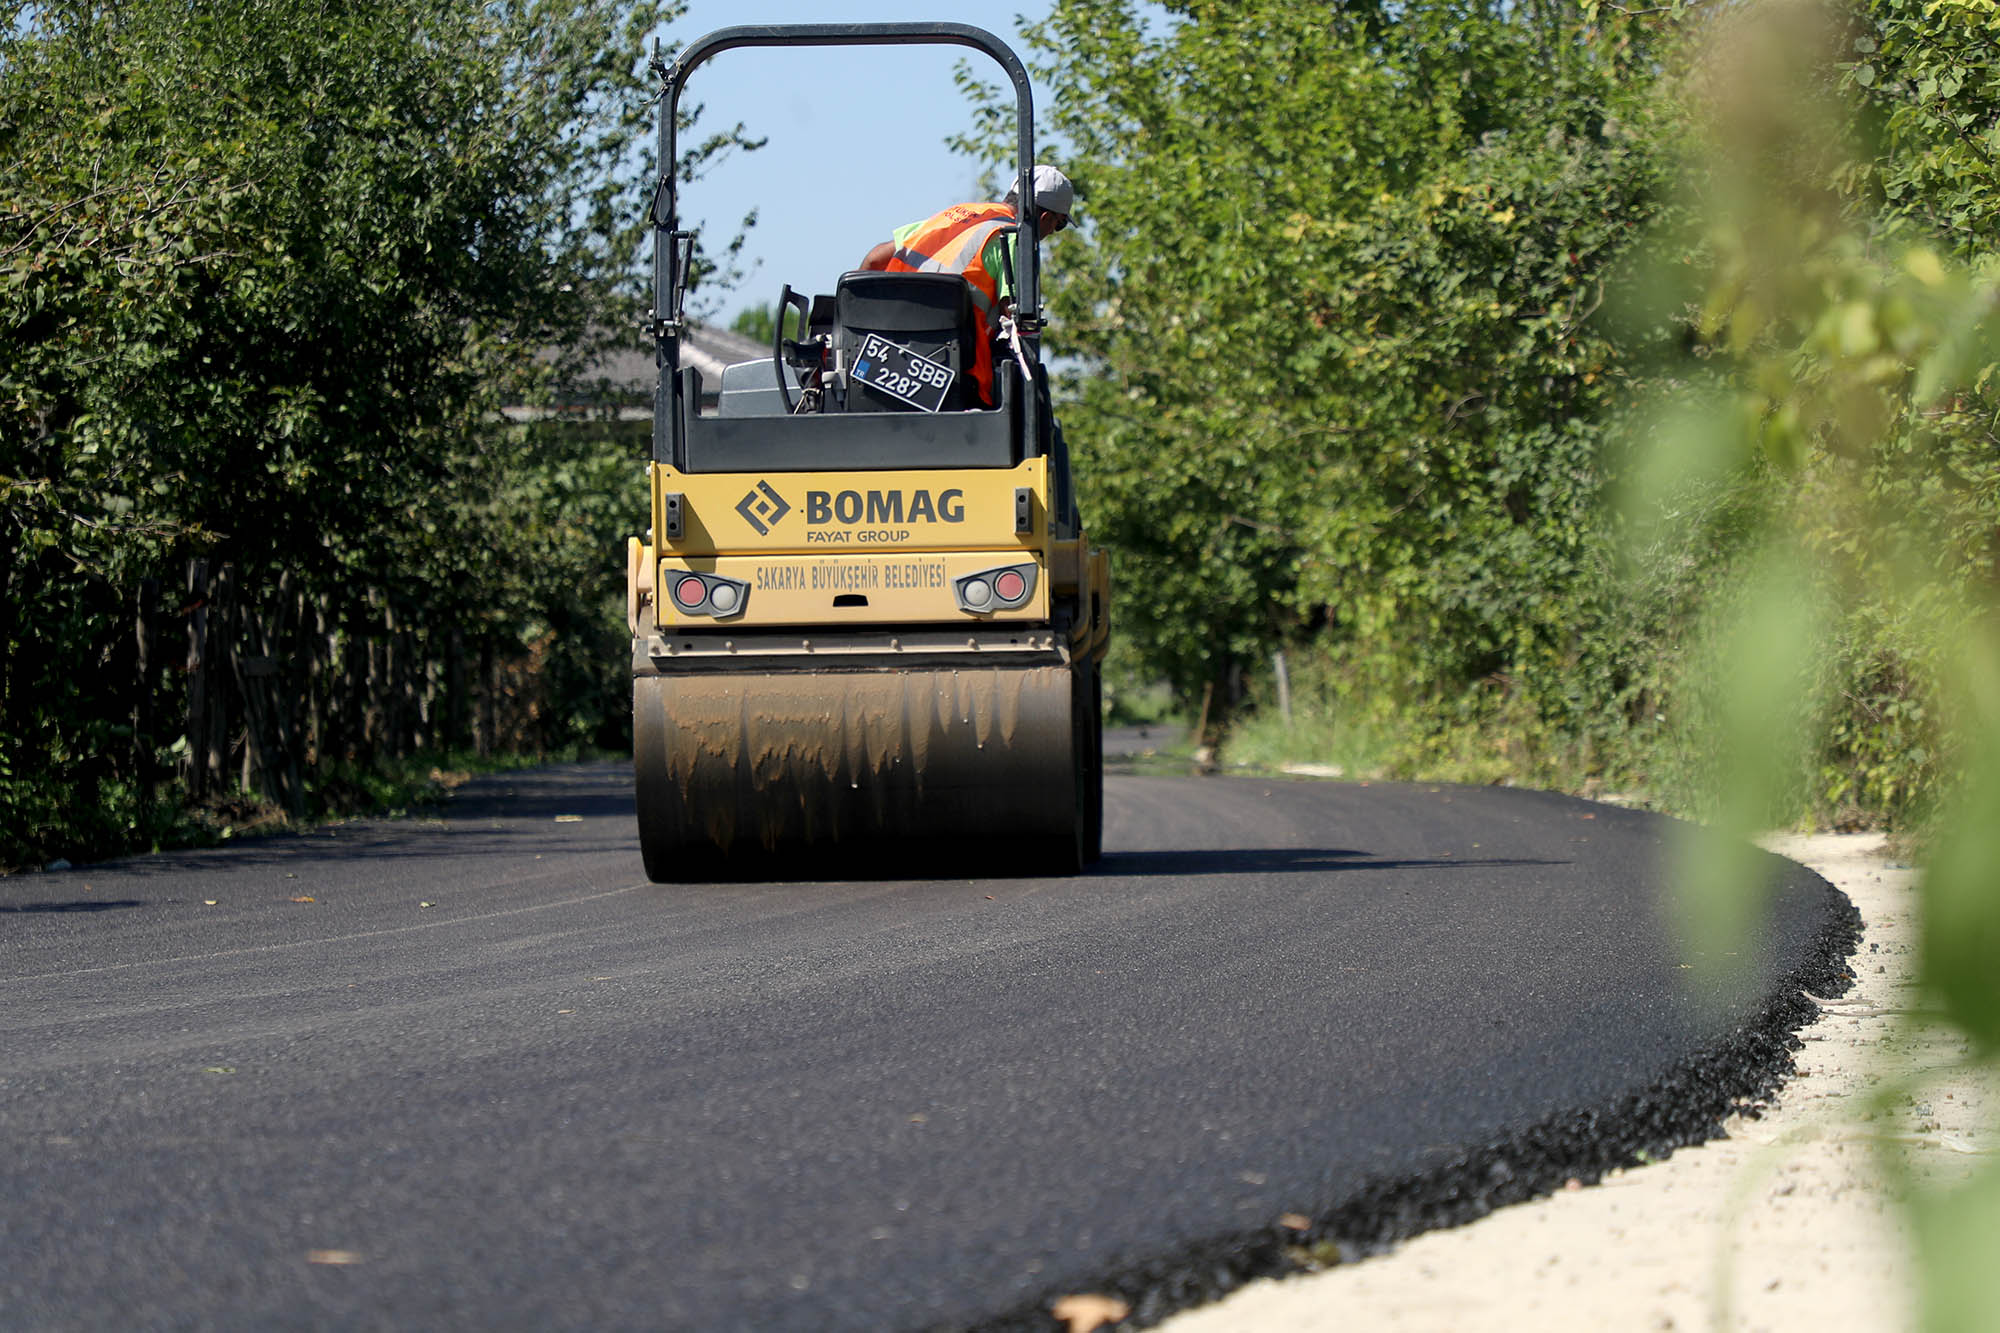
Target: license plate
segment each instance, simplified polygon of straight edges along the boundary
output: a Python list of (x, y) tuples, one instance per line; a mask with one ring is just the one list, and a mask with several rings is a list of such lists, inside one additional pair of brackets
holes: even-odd
[(859, 348), (853, 370), (856, 381), (928, 412), (939, 411), (953, 380), (953, 372), (948, 365), (925, 356), (908, 347), (871, 333), (865, 336)]

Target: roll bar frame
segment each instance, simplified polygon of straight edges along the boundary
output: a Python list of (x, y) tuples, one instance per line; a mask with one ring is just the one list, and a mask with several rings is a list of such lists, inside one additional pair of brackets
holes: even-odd
[[(1017, 102), (1019, 211), (1015, 252), (1016, 317), (1032, 329), (1039, 322), (1038, 239), (1033, 189), (1034, 146), (1032, 90), (1026, 70), (1012, 49), (990, 32), (972, 25), (949, 22), (847, 23), (733, 26), (716, 30), (687, 45), (671, 63), (661, 63), (657, 41), (653, 65), (662, 82), (658, 134), (660, 175), (653, 192), (650, 219), (653, 230), (653, 312), (648, 328), (655, 340), (658, 375), (654, 406), (653, 458), (664, 463), (679, 457), (683, 433), (680, 343), (686, 332), (682, 304), (693, 236), (678, 229), (677, 110), (682, 90), (693, 71), (722, 51), (750, 47), (893, 45), (962, 45), (982, 52), (1002, 66), (1014, 87)], [(1022, 422), (1030, 450), (1039, 438), (1039, 403), (1031, 385), (1023, 387)]]

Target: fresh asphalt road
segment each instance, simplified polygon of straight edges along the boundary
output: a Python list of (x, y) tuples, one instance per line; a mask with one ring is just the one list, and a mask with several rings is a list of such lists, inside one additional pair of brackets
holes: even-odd
[(237, 846), (0, 880), (0, 1328), (447, 1328), (895, 1329), (974, 1325), (1253, 1232), (1292, 1212), (1322, 1219), (1379, 1182), (1429, 1171), (1553, 1114), (1613, 1106), (1730, 1027), (1827, 926), (1832, 892), (1801, 870), (1784, 878), (1751, 991), (1705, 1010), (1663, 900), (1659, 818), (1550, 795), (1511, 790), (1120, 776), (1107, 783), (1107, 857), (1085, 876), (649, 886), (639, 869), (628, 768), (608, 762), (479, 780), (433, 818), (353, 824)]

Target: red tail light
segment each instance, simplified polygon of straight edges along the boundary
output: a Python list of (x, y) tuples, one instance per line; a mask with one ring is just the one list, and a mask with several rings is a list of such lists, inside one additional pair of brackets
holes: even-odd
[(672, 574), (671, 596), (676, 607), (686, 615), (727, 618), (740, 613), (746, 605), (750, 588), (746, 582), (708, 573), (681, 572)]
[(960, 576), (953, 583), (954, 597), (960, 609), (973, 614), (987, 614), (995, 611), (1015, 609), (1026, 604), (1034, 593), (1039, 566), (1030, 562), (1000, 567)]

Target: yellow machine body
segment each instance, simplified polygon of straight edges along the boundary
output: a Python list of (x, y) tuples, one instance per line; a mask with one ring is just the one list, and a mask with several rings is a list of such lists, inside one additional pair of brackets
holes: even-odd
[[(630, 540), (627, 607), (634, 636), (634, 721), (640, 819), (654, 879), (724, 875), (782, 854), (822, 861), (830, 851), (980, 847), (1067, 869), (1094, 854), (1099, 807), (1097, 666), (1108, 646), (1109, 561), (1081, 536), (1051, 536), (1048, 462), (1033, 458), (1012, 469), (692, 475), (652, 464), (653, 540)], [(1032, 567), (1032, 594), (1018, 607), (970, 612), (952, 594), (958, 578), (1022, 565)], [(738, 579), (747, 593), (732, 615), (688, 615), (673, 601), (673, 582), (692, 572)]]
[[(667, 463), (652, 464), (653, 542), (659, 552), (686, 557), (728, 554), (820, 554), (831, 550), (956, 551), (1032, 551), (1048, 537), (1049, 469), (1045, 458), (1030, 458), (1009, 469), (945, 469), (784, 473), (682, 473)], [(683, 519), (680, 538), (669, 537), (664, 520), (668, 496), (682, 496)], [(1028, 529), (1017, 528), (1017, 496), (1024, 488), (1033, 497)]]
[[(1071, 646), (1092, 661), (1108, 651), (1109, 562), (1083, 538), (1050, 535), (1048, 461), (1036, 457), (1007, 470), (687, 475), (667, 464), (651, 464), (652, 542), (632, 539), (628, 568), (628, 619), (635, 635), (647, 610), (655, 632), (736, 631), (805, 627), (869, 630), (885, 626), (1022, 625), (1047, 623), (1054, 603), (1071, 598), (1085, 610), (1068, 624)], [(952, 594), (953, 583), (964, 576), (1019, 563), (1034, 563), (1038, 572), (1029, 598), (1018, 606), (967, 611)], [(691, 571), (739, 579), (748, 591), (740, 607), (728, 616), (689, 615), (669, 595), (674, 576)], [(679, 536), (669, 536), (668, 514), (679, 516)]]
[[(1047, 462), (1034, 458), (1005, 471), (792, 474), (769, 477), (740, 474), (686, 475), (665, 464), (653, 466), (655, 578), (652, 594), (661, 628), (813, 626), (857, 626), (1046, 621), (1050, 612), (1050, 580), (1037, 576), (1028, 600), (1017, 606), (967, 612), (952, 596), (955, 579), (1025, 560), (1044, 568), (1047, 543)], [(729, 617), (690, 616), (678, 607), (668, 591), (675, 574), (693, 571), (725, 575), (746, 584), (747, 596)], [(678, 498), (682, 537), (668, 537), (663, 520), (669, 495)], [(1016, 532), (1017, 496), (1028, 495), (1028, 530)]]
[(960, 272), (851, 270), (811, 297), (785, 286), (768, 356), (717, 347), (698, 355), (701, 332), (684, 314), (697, 253), (670, 176), (653, 191), (655, 388), (649, 526), (627, 549), (637, 818), (646, 873), (655, 882), (820, 871), (833, 856), (873, 860), (928, 846), (959, 868), (985, 873), (1006, 859), (1067, 873), (1096, 856), (1102, 824), (1100, 664), (1109, 642), (1109, 564), (1085, 539), (1064, 439), (1040, 361), (1032, 90), (1017, 56), (989, 33), (955, 22), (721, 28), (660, 64), (659, 162), (676, 163), (677, 104), (686, 78), (720, 51), (749, 47), (927, 44), (978, 48), (1000, 63), (1015, 88), (1021, 196), (1005, 325)]

